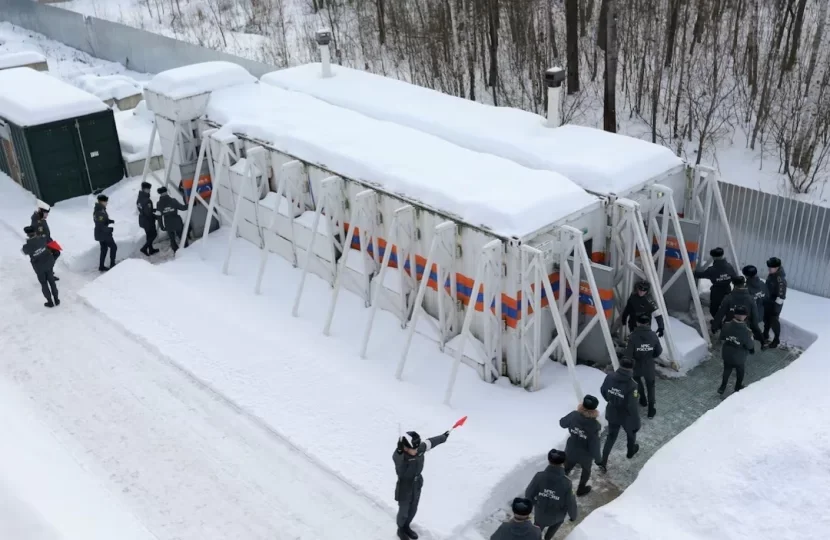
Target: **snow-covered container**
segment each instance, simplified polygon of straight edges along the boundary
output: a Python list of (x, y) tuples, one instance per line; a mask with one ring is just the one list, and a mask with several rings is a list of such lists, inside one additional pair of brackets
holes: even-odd
[[(198, 124), (196, 120), (204, 114), (211, 91), (240, 84), (249, 83), (257, 80), (240, 66), (231, 62), (216, 61), (190, 65), (165, 71), (154, 76), (144, 88), (145, 101), (149, 110), (156, 115), (155, 126), (163, 147), (165, 156), (173, 156), (170, 181), (175, 185), (193, 182), (196, 178), (195, 167), (199, 142)], [(210, 191), (210, 179), (200, 170), (198, 185), (206, 191)]]
[[(410, 310), (416, 290), (411, 279), (413, 265), (419, 279), (425, 270), (436, 226), (450, 220), (458, 230), (445, 248), (445, 264), (432, 266), (425, 305), (437, 328), (418, 327), (444, 345), (457, 335), (472, 294), (474, 278), (483, 247), (495, 239), (503, 243), (496, 275), (485, 281), (476, 299), (477, 312), (472, 331), (480, 341), (501, 342), (508, 373), (518, 382), (520, 367), (518, 329), (521, 318), (521, 291), (520, 245), (537, 246), (549, 255), (545, 270), (552, 283), (554, 296), (560, 297), (556, 255), (562, 248), (557, 230), (566, 224), (579, 230), (588, 246), (593, 239), (602, 240), (606, 230), (605, 199), (590, 194), (560, 174), (549, 171), (532, 170), (505, 159), (464, 149), (428, 134), (396, 124), (378, 121), (305, 95), (258, 83), (241, 85), (213, 92), (207, 105), (204, 128), (221, 128), (211, 139), (218, 205), (231, 215), (240, 201), (239, 234), (258, 245), (263, 241), (269, 249), (301, 264), (311, 233), (315, 207), (324, 203), (323, 180), (335, 176), (345, 181), (334, 204), (324, 209), (333, 227), (320, 222), (315, 250), (311, 270), (332, 282), (331, 264), (340, 254), (330, 247), (334, 240), (342, 241), (359, 207), (358, 194), (368, 190), (376, 192), (376, 204), (366, 222), (370, 230), (353, 238), (347, 266), (355, 292), (366, 295), (366, 281), (375, 274), (388, 244), (392, 242), (394, 277), (383, 281), (393, 296), (402, 292)], [(279, 200), (281, 211), (273, 230), (268, 230), (277, 201), (274, 193), (252, 195), (252, 188), (239, 185), (245, 178), (228, 154), (244, 159), (247, 150), (260, 145), (269, 151), (269, 183), (273, 191), (281, 175), (292, 175), (293, 195)], [(414, 228), (409, 238), (392, 239), (391, 222), (396, 211), (407, 204), (415, 208)], [(610, 268), (592, 264), (602, 299), (601, 313), (610, 315), (612, 301)], [(506, 330), (492, 341), (484, 335), (488, 311), (500, 313)], [(552, 315), (546, 310), (541, 313), (541, 351), (551, 342), (554, 329)], [(585, 282), (580, 284), (580, 309), (587, 318), (598, 312)], [(501, 367), (501, 352), (496, 359), (481, 358), (468, 347), (467, 362), (481, 366), (493, 360)], [(591, 361), (609, 362), (607, 349)], [(363, 262), (358, 251), (363, 241), (368, 243)]]
[(143, 173), (145, 161), (149, 156), (150, 162), (150, 170), (155, 171), (163, 168), (162, 148), (158, 133), (153, 136), (152, 151), (149, 142), (153, 130), (154, 116), (146, 107), (146, 103), (142, 101), (133, 110), (121, 111), (114, 114), (120, 143), (128, 177), (138, 176)]
[(21, 67), (27, 67), (37, 71), (48, 72), (48, 65), (46, 57), (41, 53), (34, 51), (23, 51), (19, 52), (0, 54), (0, 70), (11, 69)]
[(86, 74), (78, 77), (73, 81), (76, 86), (94, 95), (112, 107), (117, 107), (120, 112), (134, 109), (143, 98), (141, 85), (130, 77), (122, 75), (109, 75), (103, 76), (92, 74)]
[(90, 94), (49, 75), (25, 67), (0, 71), (0, 142), (2, 146), (0, 169), (43, 201), (50, 204), (82, 195), (98, 192), (122, 180), (124, 170), (120, 147), (112, 111), (101, 100)]

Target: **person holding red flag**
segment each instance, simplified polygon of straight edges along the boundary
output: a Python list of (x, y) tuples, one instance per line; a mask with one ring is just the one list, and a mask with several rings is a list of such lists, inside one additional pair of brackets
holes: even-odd
[[(46, 238), (48, 248), (51, 252), (55, 261), (60, 257), (60, 248), (56, 242), (52, 239), (50, 228), (47, 222), (50, 210), (50, 206), (38, 200), (38, 207), (31, 217), (31, 227), (35, 230), (37, 235)], [(55, 281), (59, 280), (59, 276), (53, 275)]]

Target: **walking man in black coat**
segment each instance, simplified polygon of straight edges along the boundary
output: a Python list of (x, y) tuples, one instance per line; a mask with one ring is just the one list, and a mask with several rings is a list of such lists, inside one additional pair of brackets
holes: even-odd
[(743, 275), (746, 277), (747, 289), (755, 301), (759, 321), (765, 321), (764, 306), (767, 295), (766, 288), (766, 284), (757, 276), (758, 272), (756, 267), (752, 265), (747, 265), (742, 270)]
[(157, 249), (153, 248), (153, 243), (157, 235), (156, 218), (150, 194), (151, 184), (147, 182), (142, 182), (141, 189), (138, 194), (137, 201), (137, 205), (139, 225), (145, 232), (146, 240), (144, 245), (140, 250), (144, 255), (150, 256), (160, 251)]
[(713, 333), (719, 332), (724, 323), (733, 319), (735, 309), (739, 306), (743, 306), (746, 310), (748, 314), (747, 322), (754, 338), (763, 344), (763, 339), (761, 331), (758, 325), (760, 321), (758, 314), (755, 300), (750, 293), (747, 287), (745, 276), (739, 276), (732, 279), (734, 290), (725, 297), (715, 317), (712, 322), (712, 329)]
[[(48, 244), (53, 241), (47, 219), (49, 215), (50, 209), (45, 203), (39, 203), (39, 207), (33, 214), (31, 217), (31, 225), (35, 230), (37, 235), (45, 237)], [(60, 250), (49, 248), (56, 262), (60, 256)], [(54, 275), (55, 282), (59, 280), (58, 276)]]
[(709, 251), (714, 260), (709, 267), (703, 270), (695, 270), (694, 275), (696, 279), (708, 279), (713, 283), (710, 292), (710, 301), (709, 310), (712, 317), (715, 317), (722, 301), (731, 291), (731, 280), (735, 277), (737, 277), (737, 273), (732, 265), (725, 260), (723, 248), (717, 247)]
[(530, 521), (530, 516), (533, 509), (533, 505), (532, 501), (526, 498), (515, 498), (512, 503), (512, 509), (514, 516), (512, 520), (506, 523), (502, 523), (490, 538), (490, 540), (541, 540), (542, 536), (542, 530)]
[(744, 388), (743, 383), (746, 358), (748, 354), (754, 354), (754, 343), (751, 332), (745, 323), (749, 312), (742, 306), (736, 306), (734, 313), (734, 319), (725, 324), (720, 336), (723, 341), (722, 354), (724, 366), (722, 382), (718, 390), (718, 394), (723, 394), (728, 383), (732, 370), (736, 371), (736, 380), (735, 391), (738, 392)]
[(566, 454), (565, 473), (569, 475), (577, 464), (581, 467), (580, 481), (576, 493), (577, 497), (587, 495), (591, 490), (591, 486), (587, 485), (590, 479), (592, 464), (601, 460), (599, 436), (601, 428), (600, 424), (597, 420), (598, 414), (597, 408), (599, 404), (598, 399), (591, 395), (586, 395), (576, 411), (571, 412), (560, 420), (560, 426), (568, 430), (570, 434), (566, 447)]
[(397, 535), (402, 540), (414, 540), (419, 537), (411, 528), (411, 524), (417, 512), (424, 479), (421, 474), (423, 470), (425, 453), (437, 446), (444, 443), (448, 439), (450, 432), (422, 441), (420, 436), (417, 432), (411, 431), (399, 438), (393, 457), (397, 476), (397, 482), (395, 492), (395, 499), (399, 505), (397, 516)]
[(636, 381), (639, 392), (639, 405), (648, 407), (648, 417), (653, 418), (656, 414), (656, 401), (655, 388), (656, 372), (655, 359), (660, 357), (663, 351), (658, 335), (651, 328), (651, 319), (650, 315), (640, 314), (637, 321), (637, 326), (630, 336), (626, 350), (624, 355), (633, 361), (634, 368), (633, 376)]
[(41, 285), (42, 292), (46, 300), (45, 307), (50, 308), (61, 304), (58, 295), (58, 291), (53, 273), (53, 268), (55, 260), (51, 250), (46, 246), (47, 242), (46, 237), (38, 235), (35, 227), (28, 226), (23, 229), (27, 237), (27, 242), (22, 248), (22, 253), (29, 256), (33, 268)]
[(525, 496), (535, 504), (535, 525), (543, 531), (545, 540), (551, 540), (557, 531), (564, 522), (566, 515), (573, 521), (577, 519), (577, 507), (571, 480), (565, 474), (563, 467), (566, 460), (566, 453), (559, 450), (553, 449), (548, 453), (548, 467), (543, 471), (536, 473), (526, 490)]
[[(639, 316), (645, 314), (650, 316), (657, 311), (658, 307), (649, 295), (650, 285), (648, 281), (641, 281), (635, 286), (635, 290), (630, 296), (627, 302), (621, 317), (622, 324), (627, 324), (630, 331), (634, 331)], [(664, 319), (658, 312), (656, 319), (658, 325), (657, 334), (661, 338), (664, 333)]]
[[(117, 246), (113, 237), (113, 228), (110, 226), (115, 222), (108, 215), (106, 208), (108, 203), (108, 197), (101, 193), (97, 198), (97, 202), (94, 208), (93, 214), (94, 226), (94, 239), (99, 242), (100, 246), (99, 271), (103, 272), (107, 271), (115, 265)], [(110, 257), (110, 267), (103, 266), (108, 252)]]
[[(786, 275), (780, 259), (776, 257), (772, 257), (766, 262), (769, 272), (766, 282), (767, 294), (764, 306), (764, 326), (763, 335), (764, 343), (771, 348), (777, 348), (780, 343), (780, 323), (779, 318), (786, 298), (787, 290), (787, 284)], [(775, 334), (775, 338), (769, 343), (769, 335), (771, 331)]]
[[(166, 230), (170, 238), (171, 246), (174, 254), (179, 248), (183, 232), (184, 224), (178, 212), (187, 210), (187, 206), (174, 199), (170, 196), (166, 187), (162, 187), (157, 190), (160, 196), (157, 205), (157, 210), (161, 215), (162, 230)], [(185, 239), (185, 248), (189, 244)]]
[(597, 463), (601, 470), (606, 471), (609, 456), (621, 429), (625, 431), (627, 438), (627, 458), (631, 459), (639, 451), (639, 446), (636, 442), (636, 435), (641, 426), (638, 405), (638, 391), (637, 386), (632, 377), (633, 362), (629, 357), (623, 357), (620, 362), (620, 368), (615, 372), (607, 375), (601, 387), (601, 394), (607, 402), (605, 414), (608, 424), (608, 433), (604, 447), (601, 461)]

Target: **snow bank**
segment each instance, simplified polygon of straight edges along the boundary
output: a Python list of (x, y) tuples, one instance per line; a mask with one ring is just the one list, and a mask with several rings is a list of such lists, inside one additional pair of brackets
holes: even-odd
[(0, 538), (26, 540), (149, 540), (156, 538), (148, 530), (80, 466), (32, 410), (27, 398), (5, 379), (0, 377), (0, 422), (2, 426), (4, 443), (0, 445)]
[[(453, 360), (438, 351), (437, 345), (416, 333), (402, 383), (393, 377), (405, 335), (395, 315), (378, 311), (367, 360), (359, 357), (360, 341), (368, 314), (361, 299), (347, 291), (341, 293), (330, 339), (321, 332), (331, 293), (328, 283), (309, 275), (298, 319), (289, 313), (301, 272), (286, 261), (272, 254), (261, 297), (252, 292), (259, 254), (257, 247), (237, 239), (229, 278), (218, 271), (227, 246), (227, 231), (211, 234), (206, 263), (191, 247), (170, 263), (156, 267), (139, 260), (129, 260), (85, 287), (80, 294), (89, 304), (253, 416), (316, 461), (389, 511), (391, 528), (395, 477), (391, 456), (400, 429), (418, 431), (426, 437), (443, 433), (460, 415), (469, 415), (468, 424), (427, 457), (424, 490), (416, 526), (427, 528), (438, 538), (459, 538), (463, 529), (503, 505), (523, 486), (542, 463), (549, 448), (563, 444), (566, 432), (558, 427), (558, 419), (576, 406), (572, 385), (564, 367), (551, 363), (542, 372), (543, 389), (533, 394), (500, 381), (494, 385), (483, 383), (474, 371), (462, 365), (453, 399), (454, 410), (441, 404)], [(596, 394), (604, 376), (600, 371), (579, 365), (577, 371), (585, 391)]]
[[(58, 274), (61, 265), (78, 272), (97, 270), (99, 262), (99, 244), (94, 240), (92, 215), (96, 197), (91, 195), (78, 197), (57, 203), (51, 210), (48, 219), (52, 236), (63, 248), (58, 264)], [(122, 181), (104, 191), (109, 197), (108, 212), (114, 223), (114, 238), (118, 246), (117, 260), (122, 260), (134, 254), (144, 243), (144, 232), (138, 225), (135, 202), (140, 185), (141, 178), (130, 178)], [(37, 207), (37, 198), (0, 171), (0, 221), (21, 237), (21, 246), (24, 240), (23, 227), (30, 224), (31, 215)]]
[[(705, 340), (702, 338), (696, 329), (673, 317), (669, 317), (670, 328), (675, 345), (680, 358), (678, 361), (678, 370), (671, 375), (676, 376), (681, 375), (686, 373), (701, 363), (709, 353), (709, 350)], [(657, 324), (654, 319), (652, 322), (652, 327), (656, 332)]]
[(94, 95), (103, 101), (112, 99), (117, 100), (123, 99), (143, 93), (141, 85), (131, 78), (124, 75), (104, 75), (86, 74), (76, 78), (73, 82), (77, 87)]
[(33, 126), (91, 114), (107, 110), (107, 105), (93, 95), (67, 84), (52, 76), (23, 67), (0, 71), (0, 116), (20, 126)]
[(223, 88), (254, 82), (256, 78), (251, 75), (239, 65), (223, 61), (214, 61), (194, 64), (165, 71), (154, 76), (146, 86), (147, 90), (176, 99), (181, 99), (211, 92)]
[(332, 66), (333, 78), (322, 78), (320, 64), (308, 64), (266, 74), (261, 79), (264, 83), (309, 94), (325, 101), (380, 119), (402, 124), (434, 135), (469, 149), (502, 157), (534, 169), (554, 171), (567, 177), (587, 190), (598, 193), (621, 193), (683, 165), (682, 161), (667, 148), (630, 137), (613, 134), (586, 127), (569, 126), (553, 129), (545, 127), (542, 116), (512, 108), (495, 107), (459, 98), (405, 82), (341, 66)]
[(665, 445), (648, 461), (636, 480), (619, 499), (595, 511), (569, 536), (568, 540), (592, 540), (613, 537), (617, 540), (712, 540), (793, 540), (830, 538), (830, 423), (826, 419), (826, 412), (830, 407), (830, 395), (827, 391), (830, 369), (826, 356), (830, 341), (830, 326), (825, 322), (821, 327), (819, 340), (791, 365), (731, 396)]
[(433, 136), (387, 122), (376, 121), (358, 113), (330, 105), (309, 96), (261, 84), (251, 84), (213, 92), (206, 113), (207, 119), (222, 125), (225, 132), (241, 133), (266, 142), (283, 152), (350, 178), (380, 187), (386, 191), (420, 203), (474, 226), (491, 230), (503, 236), (523, 236), (555, 222), (594, 203), (596, 199), (563, 176), (551, 172), (527, 169), (504, 159), (463, 149)]
[[(145, 101), (141, 101), (137, 107), (132, 110), (115, 113), (115, 120), (122, 153), (127, 163), (147, 158), (149, 142), (154, 122), (154, 117), (147, 109)], [(156, 133), (151, 156), (162, 156), (162, 148), (158, 134)]]
[(20, 51), (22, 52), (0, 54), (0, 69), (7, 69), (47, 62), (46, 57), (40, 53), (33, 51)]

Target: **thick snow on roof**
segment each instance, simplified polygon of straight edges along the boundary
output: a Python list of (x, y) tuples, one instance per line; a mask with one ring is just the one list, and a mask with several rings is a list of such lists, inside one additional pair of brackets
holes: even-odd
[(565, 177), (552, 172), (528, 169), (508, 160), (467, 150), (425, 133), (387, 122), (378, 121), (353, 111), (330, 105), (309, 96), (262, 84), (251, 84), (213, 92), (207, 110), (206, 118), (224, 126), (224, 130), (244, 134), (271, 144), (278, 150), (346, 177), (372, 184), (406, 199), (417, 201), (474, 226), (486, 228), (502, 236), (524, 236), (575, 213), (597, 200)]
[(214, 61), (190, 65), (165, 71), (154, 76), (146, 86), (146, 89), (173, 99), (182, 99), (237, 85), (254, 82), (256, 78), (251, 75), (242, 67), (234, 63), (223, 61)]
[(332, 104), (348, 108), (375, 118), (398, 123), (432, 134), (469, 149), (499, 156), (531, 168), (552, 171), (565, 175), (588, 191), (604, 194), (621, 194), (684, 163), (668, 149), (642, 140), (583, 127), (567, 126), (555, 129), (546, 127), (541, 116), (513, 108), (495, 107), (452, 96), (405, 82), (339, 66), (332, 66), (333, 78), (322, 78), (320, 64), (309, 64), (266, 74), (262, 79), (264, 83), (309, 94)]
[(59, 80), (47, 74), (24, 67), (0, 71), (0, 116), (20, 126), (33, 126), (87, 115), (107, 110), (108, 106), (95, 96)]
[(0, 54), (0, 69), (4, 69), (18, 67), (45, 62), (47, 61), (45, 56), (35, 51), (22, 51), (20, 52)]
[(142, 87), (136, 80), (124, 75), (106, 75), (86, 74), (78, 77), (74, 80), (75, 85), (105, 101), (111, 99), (121, 100), (142, 93)]

